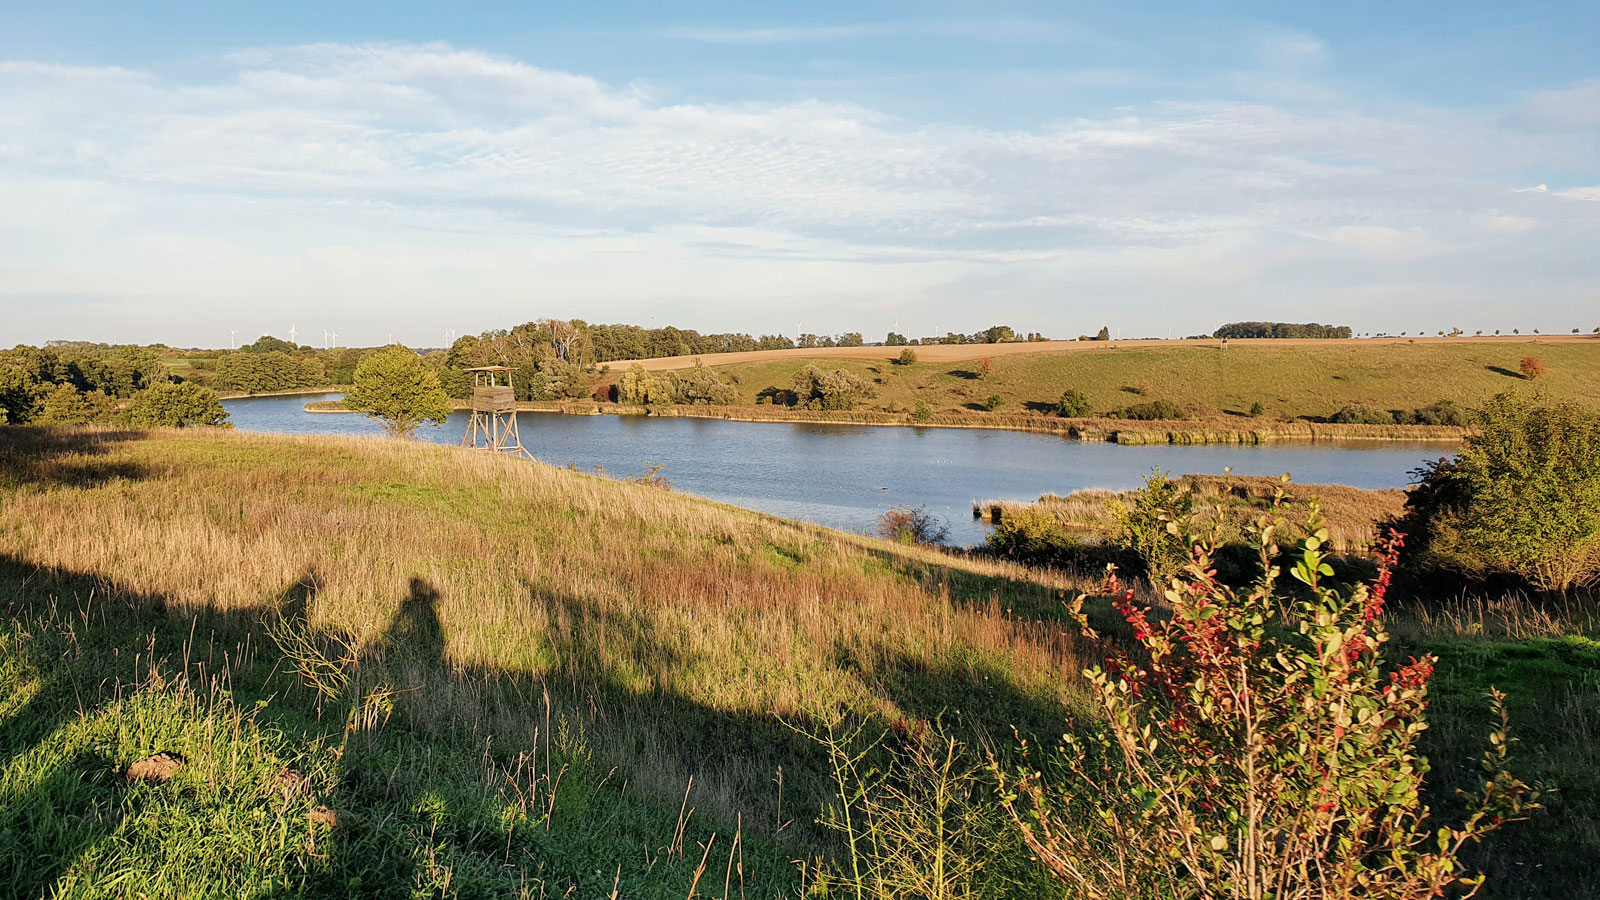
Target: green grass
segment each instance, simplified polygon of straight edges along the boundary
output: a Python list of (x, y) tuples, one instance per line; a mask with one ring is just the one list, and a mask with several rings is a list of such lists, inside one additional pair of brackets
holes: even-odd
[[(1080, 670), (1101, 656), (1061, 620), (1061, 597), (1090, 586), (1071, 577), (836, 533), (638, 485), (451, 448), (383, 441), (196, 432), (0, 429), (0, 895), (77, 897), (610, 896), (672, 898), (699, 896), (794, 897), (842, 847), (817, 821), (831, 792), (825, 751), (793, 729), (847, 720), (905, 735), (935, 720), (973, 744), (984, 734), (1004, 751), (1013, 734), (1052, 742), (1072, 716), (1089, 714)], [(1597, 708), (1594, 616), (1557, 619), (1525, 610), (1512, 629), (1488, 615), (1406, 616), (1403, 651), (1441, 653), (1434, 805), (1445, 806), (1487, 731), (1480, 694), (1491, 680), (1509, 691), (1530, 774), (1562, 788), (1540, 820), (1510, 829), (1480, 857), (1509, 896), (1587, 897), (1582, 865), (1600, 852), (1594, 784)], [(1039, 870), (1013, 840), (984, 869), (990, 896), (1040, 897)], [(187, 764), (166, 784), (128, 783), (127, 765), (154, 752), (179, 754)], [(312, 819), (319, 806), (341, 813), (334, 828)]]
[(718, 367), (720, 372), (737, 378), (741, 404), (756, 404), (757, 393), (769, 387), (789, 388), (793, 373), (809, 363), (825, 369), (844, 368), (875, 381), (879, 396), (866, 405), (871, 408), (908, 410), (924, 399), (938, 412), (971, 412), (990, 394), (1002, 398), (1001, 412), (1050, 412), (1063, 391), (1073, 387), (1087, 394), (1094, 411), (1101, 414), (1157, 399), (1172, 401), (1202, 416), (1242, 415), (1260, 401), (1268, 418), (1325, 417), (1352, 402), (1407, 411), (1445, 399), (1470, 407), (1502, 391), (1536, 386), (1516, 373), (1523, 356), (1541, 356), (1550, 374), (1536, 383), (1558, 396), (1600, 405), (1600, 342), (1535, 344), (1457, 343), (1373, 344), (1340, 341), (1324, 345), (1256, 346), (1237, 340), (1225, 351), (1214, 347), (1100, 348), (993, 357), (990, 375), (980, 378), (975, 362), (891, 364), (887, 347), (884, 360), (795, 358)]

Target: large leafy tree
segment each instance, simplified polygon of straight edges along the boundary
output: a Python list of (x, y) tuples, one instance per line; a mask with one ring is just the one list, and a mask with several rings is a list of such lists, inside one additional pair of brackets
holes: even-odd
[(184, 427), (194, 425), (224, 425), (229, 416), (214, 391), (192, 383), (168, 383), (157, 384), (135, 395), (120, 417), (130, 425), (150, 427)]
[(409, 348), (396, 344), (367, 353), (355, 367), (352, 388), (345, 395), (346, 406), (380, 420), (391, 437), (410, 438), (424, 421), (442, 425), (452, 410), (451, 401), (442, 387), (436, 372)]

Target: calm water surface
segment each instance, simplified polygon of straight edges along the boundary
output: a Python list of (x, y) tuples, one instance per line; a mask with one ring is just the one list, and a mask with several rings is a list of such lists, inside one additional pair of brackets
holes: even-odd
[[(951, 521), (953, 543), (980, 542), (986, 529), (970, 517), (972, 499), (1032, 500), (1047, 492), (1062, 494), (1085, 488), (1125, 489), (1136, 486), (1153, 465), (1172, 472), (1262, 475), (1292, 474), (1295, 481), (1377, 488), (1405, 486), (1408, 471), (1449, 452), (1448, 445), (1418, 443), (1163, 446), (1133, 447), (1072, 441), (1058, 436), (991, 430), (771, 423), (635, 416), (521, 413), (519, 426), (524, 444), (540, 461), (589, 470), (598, 465), (615, 477), (639, 472), (658, 462), (675, 489), (766, 512), (852, 531), (868, 530), (880, 513), (894, 505), (925, 506)], [(382, 437), (381, 426), (362, 415), (305, 413), (307, 401), (340, 397), (333, 395), (238, 399), (223, 402), (237, 428), (245, 431)], [(443, 427), (422, 427), (418, 438), (438, 443), (457, 444), (465, 431), (466, 413), (455, 413)]]

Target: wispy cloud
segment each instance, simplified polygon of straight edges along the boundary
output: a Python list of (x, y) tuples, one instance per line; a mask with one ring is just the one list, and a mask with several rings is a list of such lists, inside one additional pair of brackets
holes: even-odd
[[(771, 328), (793, 303), (836, 315), (838, 329), (868, 327), (850, 317), (884, 304), (923, 308), (955, 329), (975, 305), (955, 296), (1004, 292), (1020, 320), (1070, 332), (1076, 315), (1059, 297), (1118, 298), (1124, 310), (1148, 302), (1143, 321), (1208, 323), (1227, 309), (1242, 313), (1363, 296), (1385, 328), (1402, 309), (1457, 313), (1465, 302), (1493, 303), (1517, 271), (1517, 298), (1541, 287), (1565, 297), (1600, 278), (1600, 262), (1577, 260), (1600, 236), (1600, 205), (1551, 202), (1600, 196), (1565, 173), (1594, 169), (1583, 119), (1552, 117), (1547, 96), (1531, 100), (1536, 135), (1510, 115), (1422, 109), (1384, 118), (1348, 109), (1311, 113), (1261, 102), (1164, 103), (1013, 131), (907, 122), (856, 105), (821, 103), (660, 103), (641, 90), (448, 45), (329, 44), (238, 51), (204, 77), (19, 62), (0, 62), (0, 303), (20, 327), (57, 328), (39, 297), (99, 297), (130, 314), (170, 302), (213, 316), (216, 298), (348, 306), (406, 322), (440, 315), (439, 302), (483, 328), (523, 314), (506, 308), (536, 297), (554, 313), (639, 319), (666, 300), (716, 327)], [(1506, 180), (1512, 170), (1558, 184), (1540, 193)]]
[(835, 42), (887, 38), (922, 38), (933, 37), (977, 41), (1036, 43), (1053, 43), (1086, 37), (1085, 32), (1056, 23), (1021, 19), (912, 19), (896, 21), (831, 25), (808, 25), (740, 28), (720, 27), (675, 27), (662, 30), (656, 34), (663, 39), (718, 44), (794, 44)]

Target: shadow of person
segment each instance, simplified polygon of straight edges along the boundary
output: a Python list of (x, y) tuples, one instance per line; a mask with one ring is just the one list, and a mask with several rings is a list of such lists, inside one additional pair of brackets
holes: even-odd
[(403, 662), (428, 665), (440, 663), (444, 657), (444, 634), (437, 609), (440, 596), (437, 590), (423, 578), (413, 576), (410, 581), (408, 593), (384, 632), (385, 640)]

